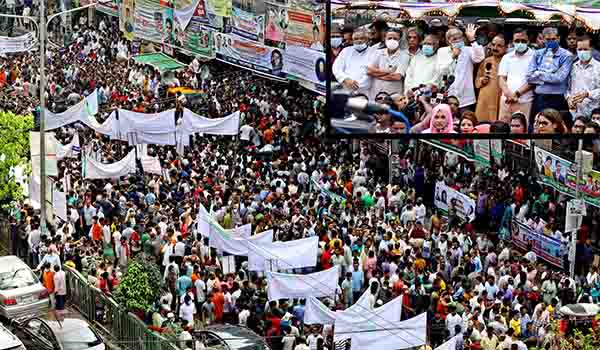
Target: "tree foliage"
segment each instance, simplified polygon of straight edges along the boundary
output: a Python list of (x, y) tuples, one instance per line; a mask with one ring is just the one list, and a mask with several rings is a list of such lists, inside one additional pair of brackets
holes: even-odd
[(148, 313), (152, 308), (154, 302), (157, 301), (160, 295), (161, 279), (160, 271), (155, 263), (149, 263), (140, 258), (131, 261), (126, 272), (118, 285), (114, 295), (115, 300), (120, 304), (124, 306), (130, 311), (135, 311), (142, 310)]
[(4, 112), (0, 111), (0, 208), (7, 209), (13, 201), (23, 199), (22, 187), (16, 181), (12, 169), (17, 166), (27, 164), (29, 159), (30, 146), (29, 133), (34, 127), (34, 120), (32, 115), (22, 116), (9, 112)]

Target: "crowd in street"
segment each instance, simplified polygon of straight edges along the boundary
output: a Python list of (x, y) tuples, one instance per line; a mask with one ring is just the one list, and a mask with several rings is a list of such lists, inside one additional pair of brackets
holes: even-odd
[[(531, 27), (502, 26), (492, 23), (479, 26), (451, 20), (447, 25), (434, 18), (429, 23), (409, 28), (377, 18), (372, 24), (356, 28), (349, 24), (333, 27), (331, 41), (332, 79), (342, 89), (356, 97), (384, 104), (404, 114), (410, 119), (412, 133), (514, 133), (567, 134), (598, 133), (600, 120), (600, 52), (595, 49), (596, 38), (581, 28)], [(388, 113), (361, 117), (370, 124), (369, 133), (404, 133), (407, 126)], [(579, 118), (584, 127), (574, 124)], [(357, 116), (345, 116), (353, 121)]]
[[(414, 143), (405, 144), (400, 154), (400, 176), (390, 184), (383, 156), (375, 148), (346, 141), (324, 142), (324, 108), (317, 95), (296, 85), (281, 84), (238, 70), (224, 78), (202, 81), (198, 75), (198, 61), (169, 79), (149, 68), (132, 64), (129, 43), (118, 37), (110, 22), (103, 19), (97, 29), (79, 27), (74, 44), (49, 54), (48, 108), (57, 112), (68, 108), (98, 88), (101, 114), (105, 118), (114, 107), (146, 112), (186, 107), (214, 118), (242, 111), (239, 140), (229, 137), (196, 137), (183, 154), (176, 154), (174, 146), (148, 145), (148, 154), (159, 158), (165, 175), (138, 174), (116, 180), (83, 180), (80, 159), (67, 159), (59, 163), (60, 178), (70, 178), (67, 193), (68, 218), (49, 223), (49, 234), (41, 234), (39, 217), (28, 199), (21, 203), (12, 221), (15, 254), (25, 257), (43, 274), (42, 281), (52, 295), (53, 308), (62, 309), (67, 292), (60, 264), (67, 262), (88, 277), (88, 281), (107, 294), (113, 294), (133, 258), (158, 266), (162, 275), (162, 294), (144, 320), (158, 333), (176, 325), (182, 328), (181, 348), (193, 347), (186, 337), (195, 328), (226, 323), (245, 326), (264, 336), (274, 350), (316, 350), (344, 348), (350, 344), (334, 344), (332, 325), (304, 325), (305, 299), (268, 301), (264, 276), (248, 271), (245, 259), (236, 259), (237, 272), (224, 274), (223, 260), (198, 229), (198, 210), (201, 203), (226, 230), (251, 223), (253, 234), (273, 229), (276, 242), (319, 236), (318, 272), (337, 265), (341, 270), (337, 295), (323, 300), (330, 308), (343, 311), (367, 291), (373, 309), (398, 296), (403, 296), (402, 320), (427, 311), (429, 324), (428, 345), (434, 347), (461, 333), (460, 349), (521, 350), (549, 343), (560, 306), (580, 302), (599, 302), (600, 280), (591, 245), (599, 231), (598, 215), (589, 215), (579, 233), (577, 279), (571, 279), (565, 270), (551, 268), (531, 250), (519, 252), (501, 232), (510, 232), (513, 217), (533, 227), (546, 222), (541, 232), (569, 241), (569, 235), (563, 233), (566, 196), (542, 187), (522, 170), (495, 166), (477, 169), (472, 163)], [(20, 111), (31, 111), (37, 104), (38, 69), (32, 55), (22, 55), (4, 60), (9, 65), (0, 92), (1, 101), (15, 101)], [(124, 143), (107, 138), (82, 125), (70, 125), (55, 132), (64, 145), (78, 132), (84, 152), (94, 153), (103, 163), (118, 160), (131, 149)], [(439, 181), (476, 199), (476, 220), (465, 220), (451, 204), (446, 214), (433, 207), (435, 182)], [(181, 94), (169, 99), (164, 91), (170, 86), (185, 86), (204, 89), (207, 109), (199, 110)], [(5, 97), (7, 93), (17, 94), (18, 99)]]

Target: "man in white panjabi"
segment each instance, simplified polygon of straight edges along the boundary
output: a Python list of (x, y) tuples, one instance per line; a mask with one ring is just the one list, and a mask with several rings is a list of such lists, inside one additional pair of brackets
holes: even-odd
[(389, 94), (404, 91), (404, 80), (410, 57), (407, 51), (400, 48), (400, 41), (402, 37), (402, 31), (398, 28), (393, 28), (386, 33), (385, 42), (386, 48), (373, 53), (369, 60), (367, 68), (367, 73), (370, 78), (370, 83), (369, 100), (374, 101), (376, 96), (381, 92), (385, 92)]

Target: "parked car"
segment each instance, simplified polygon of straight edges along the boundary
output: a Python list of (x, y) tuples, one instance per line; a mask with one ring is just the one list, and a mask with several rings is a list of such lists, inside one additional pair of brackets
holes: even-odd
[(15, 334), (19, 336), (23, 341), (27, 349), (46, 350), (105, 350), (106, 348), (102, 338), (90, 326), (86, 320), (74, 318), (67, 318), (60, 320), (52, 320), (47, 318), (35, 317), (17, 321), (14, 328)]
[(28, 316), (44, 314), (47, 312), (49, 305), (49, 296), (47, 291), (38, 278), (25, 262), (15, 256), (4, 256), (0, 258), (0, 315), (8, 319), (14, 319)]
[(26, 350), (24, 345), (18, 337), (17, 337), (0, 323), (0, 350)]
[(221, 325), (217, 326), (212, 326), (205, 329), (194, 332), (193, 337), (195, 341), (200, 341), (206, 349), (244, 350), (271, 350), (265, 339), (248, 328), (239, 326), (227, 325)]

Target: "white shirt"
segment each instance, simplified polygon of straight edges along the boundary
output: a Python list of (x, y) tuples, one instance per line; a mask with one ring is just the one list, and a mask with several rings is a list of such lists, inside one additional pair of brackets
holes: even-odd
[(250, 137), (252, 133), (254, 130), (254, 128), (247, 124), (240, 127), (240, 139), (246, 141), (250, 141)]
[(391, 93), (404, 91), (404, 79), (410, 58), (407, 50), (398, 49), (392, 54), (390, 56), (389, 49), (374, 50), (369, 60), (369, 65), (371, 65), (378, 69), (389, 71), (396, 73), (400, 73), (402, 77), (400, 81), (387, 81), (372, 77), (370, 79), (370, 88), (369, 99), (374, 100), (377, 94), (381, 92)]
[(179, 316), (180, 318), (189, 322), (193, 322), (194, 313), (196, 312), (195, 305), (193, 302), (190, 302), (189, 305), (183, 302), (180, 306)]
[(356, 80), (359, 86), (358, 92), (366, 94), (368, 93), (369, 85), (369, 78), (367, 74), (367, 66), (369, 62), (370, 54), (370, 50), (366, 48), (363, 52), (359, 52), (353, 47), (347, 47), (342, 50), (336, 59), (333, 65), (332, 70), (333, 73), (338, 82), (341, 83), (346, 79)]
[[(506, 77), (507, 87), (513, 92), (517, 91), (520, 88), (527, 83), (526, 77), (527, 75), (529, 64), (533, 58), (535, 50), (529, 49), (524, 54), (518, 55), (514, 50), (503, 56), (498, 69), (498, 76), (502, 76)], [(533, 101), (533, 91), (530, 91), (519, 98), (519, 103), (528, 103)]]
[(177, 242), (175, 245), (174, 251), (173, 255), (183, 257), (185, 254), (185, 244), (182, 242)]
[(414, 88), (418, 87), (422, 84), (427, 85), (434, 85), (439, 86), (441, 79), (438, 63), (438, 57), (437, 53), (429, 57), (428, 57), (420, 51), (412, 57), (406, 72), (406, 76), (404, 86), (405, 93)]
[(205, 301), (205, 296), (206, 286), (205, 282), (201, 279), (197, 279), (195, 282), (196, 294), (198, 301), (199, 302), (201, 303)]
[(456, 60), (452, 57), (452, 51), (450, 47), (443, 47), (438, 50), (438, 54), (439, 70), (442, 75), (452, 75), (456, 78), (448, 90), (448, 95), (458, 97), (461, 108), (472, 105), (476, 103), (473, 79), (474, 64), (482, 62), (485, 58), (485, 52), (482, 46), (474, 42), (471, 47), (467, 46), (463, 47), (459, 56)]
[(589, 92), (590, 96), (577, 105), (576, 110), (570, 112), (574, 116), (583, 115), (587, 117), (591, 117), (592, 110), (600, 106), (600, 63), (593, 58), (585, 65), (579, 60), (574, 63), (572, 68), (569, 80), (568, 89), (565, 96), (567, 98), (585, 91)]
[(457, 314), (455, 315), (449, 314), (446, 319), (446, 325), (450, 335), (452, 338), (455, 334), (455, 327), (456, 325), (460, 325), (462, 329), (463, 325), (463, 320), (461, 316)]
[(243, 310), (238, 314), (239, 325), (246, 326), (248, 317), (249, 317), (250, 313), (250, 311), (248, 310)]

